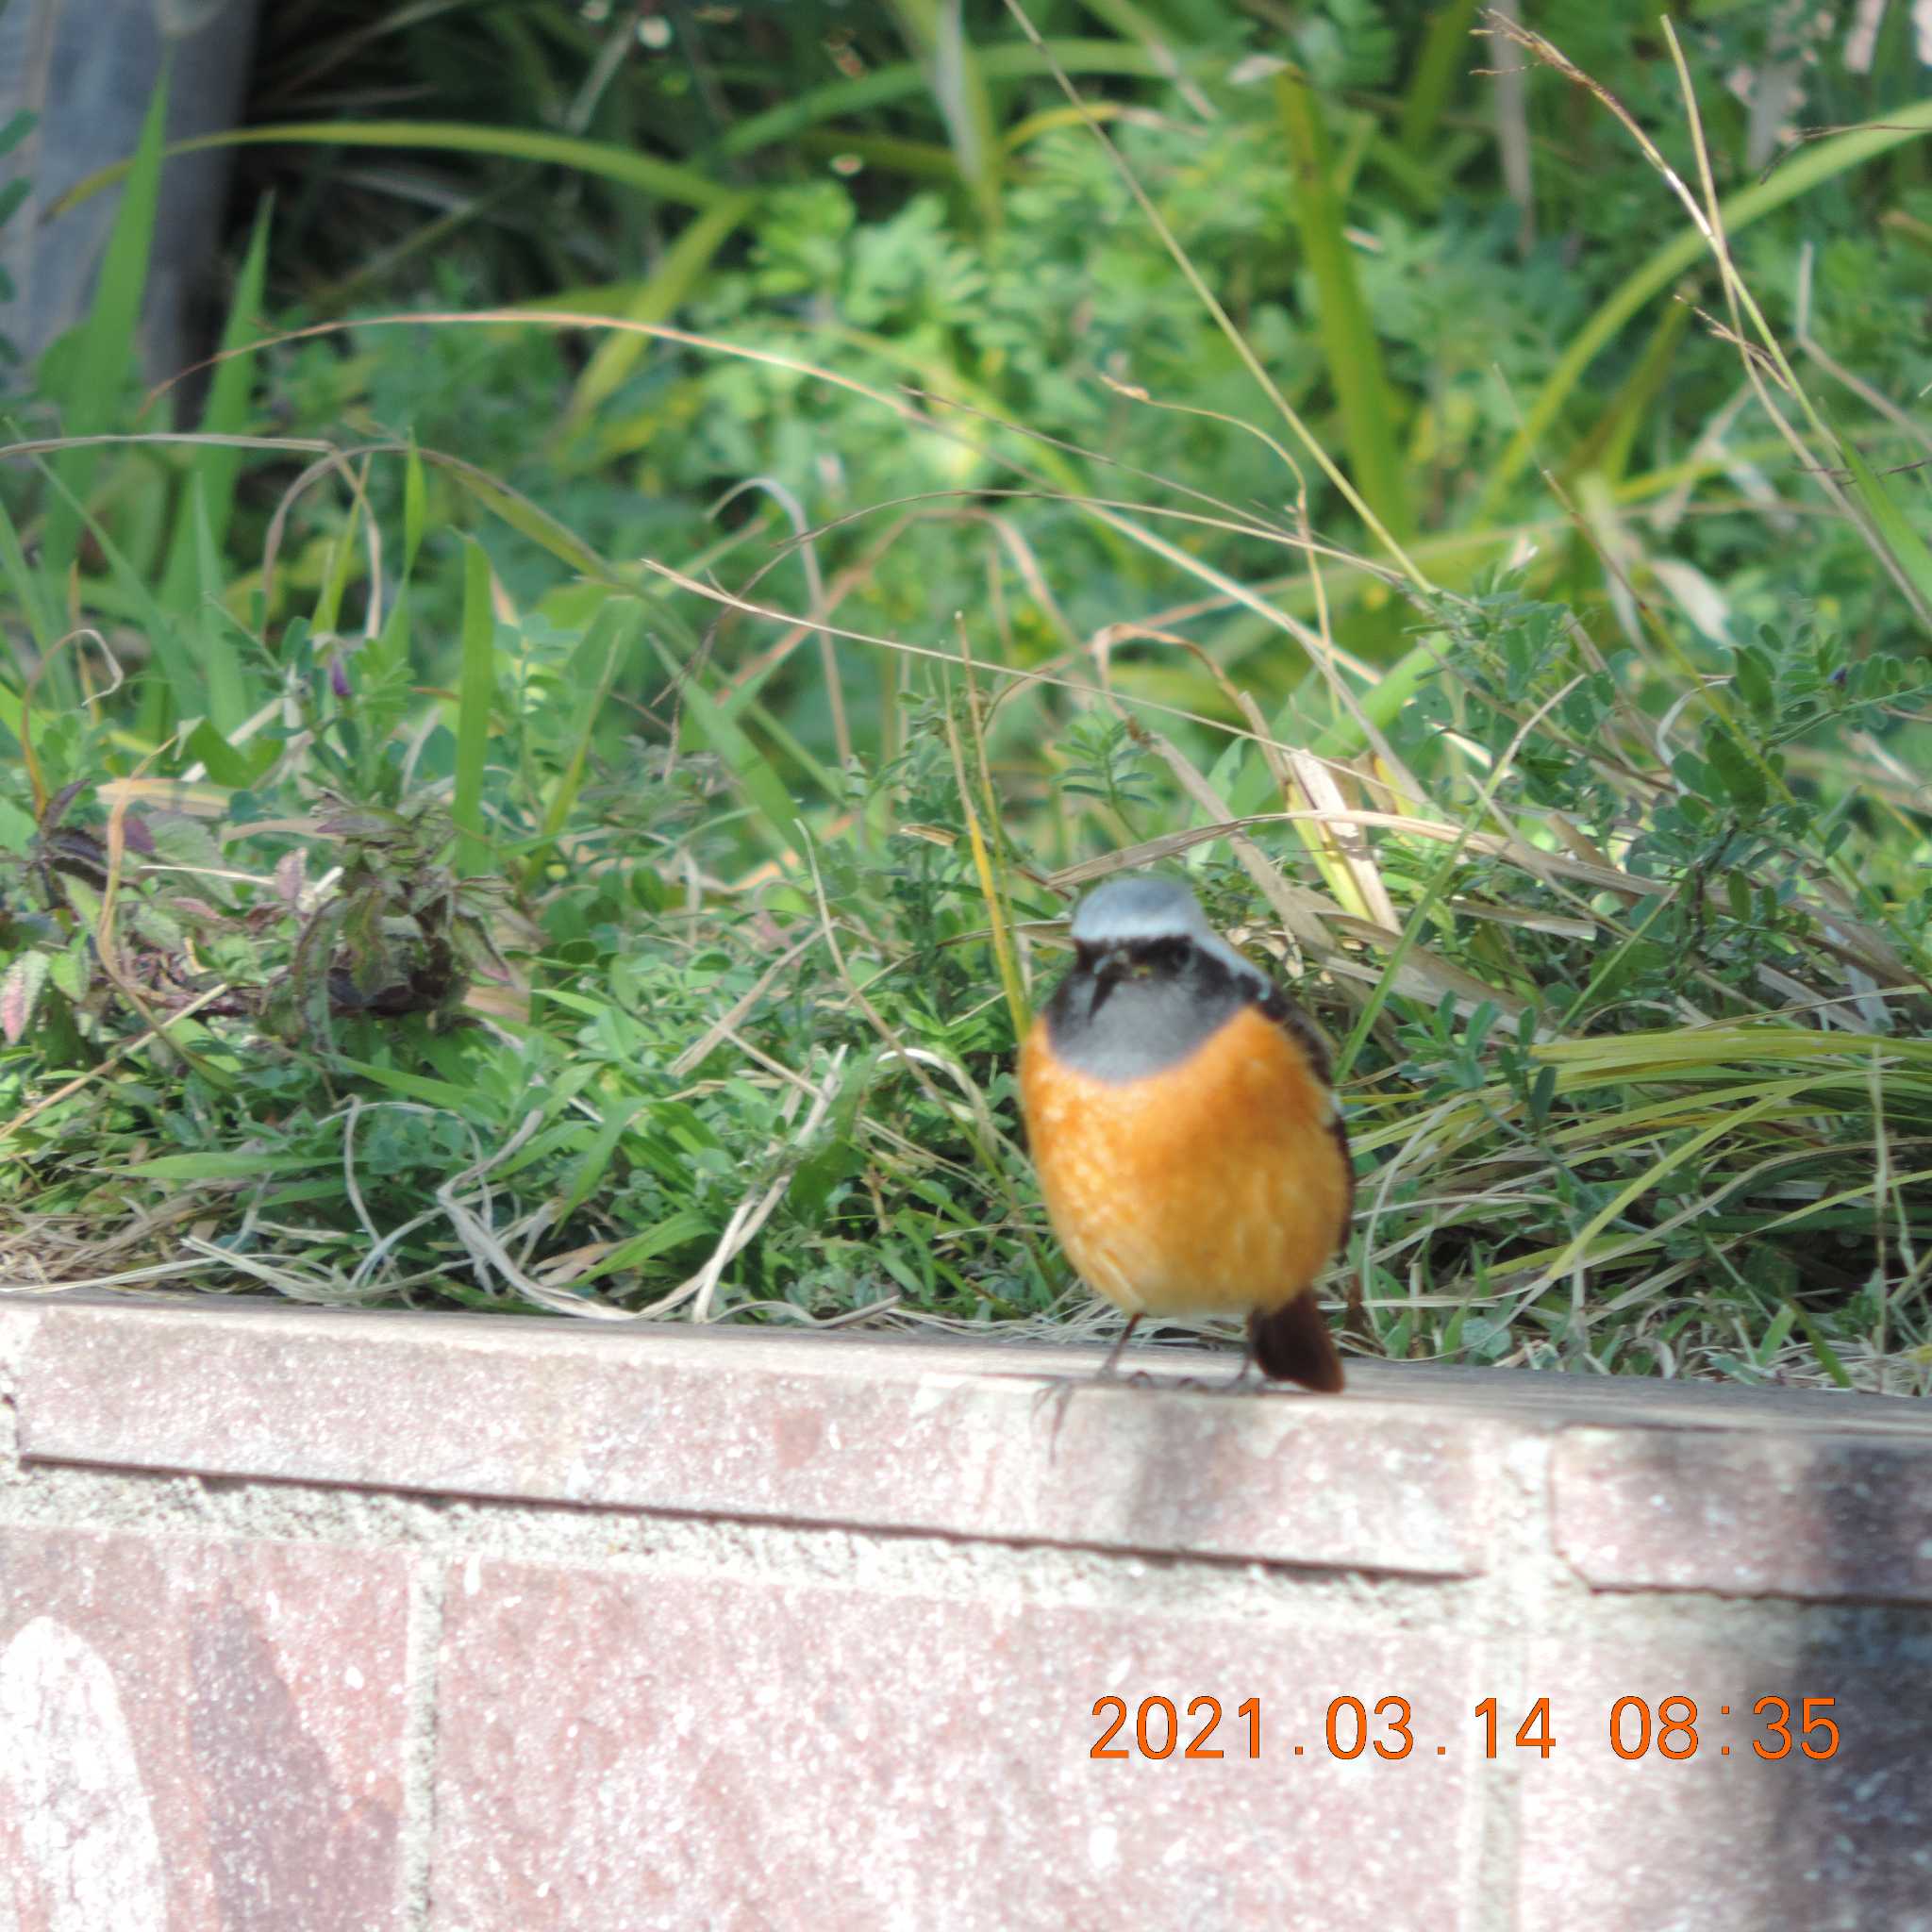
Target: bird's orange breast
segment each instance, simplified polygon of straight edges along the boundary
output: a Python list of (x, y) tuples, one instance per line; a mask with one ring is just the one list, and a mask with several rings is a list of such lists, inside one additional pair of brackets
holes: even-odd
[(1341, 1244), (1349, 1210), (1350, 1178), (1329, 1092), (1290, 1034), (1251, 1007), (1242, 1009), (1187, 1059), (1141, 1080), (1114, 1085), (1077, 1072), (1055, 1058), (1043, 1017), (1029, 1031), (1020, 1059), (1021, 1096), (1034, 1158), (1052, 1224), (1070, 1258), (1089, 1284), (1129, 1312), (1168, 1313), (1278, 1307), (1309, 1286)]

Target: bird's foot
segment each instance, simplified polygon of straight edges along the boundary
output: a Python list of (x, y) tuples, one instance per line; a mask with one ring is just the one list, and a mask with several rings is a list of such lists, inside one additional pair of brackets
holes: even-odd
[[(1187, 1376), (1167, 1382), (1164, 1386), (1174, 1390), (1218, 1395), (1234, 1395), (1248, 1392), (1252, 1382), (1250, 1373), (1253, 1363), (1244, 1357), (1241, 1367), (1232, 1378), (1211, 1380), (1197, 1376)], [(1257, 1393), (1266, 1386), (1264, 1382), (1255, 1386)]]
[(1112, 1357), (1091, 1377), (1054, 1376), (1037, 1392), (1032, 1403), (1035, 1417), (1049, 1408), (1053, 1417), (1049, 1430), (1049, 1460), (1057, 1451), (1058, 1439), (1073, 1398), (1077, 1390), (1109, 1385), (1152, 1388), (1180, 1386), (1144, 1371), (1119, 1371)]

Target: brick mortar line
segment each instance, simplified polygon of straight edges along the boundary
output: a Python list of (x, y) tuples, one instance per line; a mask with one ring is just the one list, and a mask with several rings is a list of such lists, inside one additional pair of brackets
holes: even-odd
[(429, 1924), (435, 1815), (435, 1786), (440, 1730), (440, 1665), (447, 1566), (431, 1560), (411, 1559), (409, 1569), (402, 1793), (398, 1828), (400, 1916), (403, 1932), (424, 1932)]
[(566, 1566), (620, 1575), (676, 1574), (794, 1587), (841, 1588), (971, 1602), (991, 1599), (1041, 1607), (1129, 1608), (1142, 1614), (1212, 1618), (1273, 1628), (1325, 1624), (1464, 1634), (1480, 1578), (1423, 1578), (1198, 1557), (1025, 1543), (947, 1533), (650, 1512), (530, 1500), (447, 1497), (403, 1491), (28, 1462), (0, 1491), (0, 1526), (275, 1541), (418, 1553), (448, 1565), (468, 1559)]
[[(1932, 1604), (1848, 1598), (1812, 1599), (1768, 1595), (1736, 1596), (1699, 1591), (1599, 1589), (1578, 1585), (1544, 1635), (1561, 1639), (1595, 1638), (1607, 1641), (1630, 1642), (1657, 1639), (1691, 1641), (1714, 1639), (1743, 1651), (1754, 1651), (1772, 1638), (1796, 1645), (1815, 1636), (1836, 1636), (1852, 1627), (1881, 1633), (1907, 1632), (1924, 1645), (1932, 1646)], [(1633, 1684), (1630, 1691), (1656, 1701), (1676, 1687), (1652, 1688)]]
[[(1494, 1475), (1499, 1508), (1491, 1567), (1475, 1590), (1478, 1647), (1484, 1674), (1477, 1685), (1478, 1698), (1496, 1698), (1497, 1758), (1477, 1758), (1474, 1781), (1475, 1844), (1465, 1867), (1471, 1932), (1516, 1932), (1524, 1768), (1511, 1740), (1536, 1698), (1546, 1693), (1529, 1682), (1531, 1638), (1570, 1579), (1555, 1550), (1550, 1435), (1527, 1432), (1510, 1442)], [(1473, 1709), (1466, 1722), (1479, 1723)]]
[(21, 1467), (19, 1457), (18, 1369), (38, 1324), (38, 1312), (0, 1306), (0, 1489), (15, 1477)]
[[(1738, 1595), (1703, 1588), (1597, 1588), (1585, 1583), (1549, 1544), (1547, 1502), (1524, 1508), (1496, 1538), (1491, 1570), (1476, 1577), (1434, 1579), (965, 1538), (947, 1534), (667, 1515), (542, 1502), (441, 1497), (399, 1491), (15, 1462), (6, 1454), (11, 1395), (0, 1358), (0, 1527), (343, 1547), (420, 1557), (450, 1566), (469, 1560), (568, 1567), (628, 1576), (670, 1575), (979, 1600), (995, 1589), (1040, 1608), (1126, 1607), (1158, 1615), (1221, 1616), (1260, 1627), (1362, 1627), (1365, 1612), (1375, 1627), (1460, 1635), (1494, 1658), (1478, 1693), (1527, 1699), (1553, 1692), (1526, 1679), (1529, 1639), (1593, 1622), (1682, 1623), (1687, 1632), (1724, 1623), (1739, 1634), (1847, 1617), (1932, 1624), (1932, 1606), (1907, 1601)], [(1542, 1444), (1529, 1437), (1517, 1453), (1541, 1469)]]

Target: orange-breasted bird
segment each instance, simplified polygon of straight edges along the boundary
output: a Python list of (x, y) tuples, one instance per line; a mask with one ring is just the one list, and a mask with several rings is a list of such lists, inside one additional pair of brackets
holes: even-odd
[(1071, 924), (1076, 960), (1030, 1029), (1020, 1057), (1021, 1105), (1053, 1229), (1081, 1276), (1130, 1316), (1108, 1369), (1141, 1316), (1246, 1310), (1249, 1354), (1264, 1374), (1332, 1392), (1343, 1387), (1342, 1362), (1310, 1291), (1346, 1236), (1355, 1193), (1351, 1154), (1322, 1043), (1308, 1022), (1268, 977), (1210, 928), (1193, 893), (1180, 883), (1143, 874), (1104, 883), (1078, 905)]

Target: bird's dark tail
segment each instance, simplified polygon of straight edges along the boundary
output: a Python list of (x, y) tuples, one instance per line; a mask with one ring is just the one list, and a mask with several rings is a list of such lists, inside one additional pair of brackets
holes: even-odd
[(1343, 1364), (1312, 1291), (1304, 1291), (1272, 1312), (1253, 1311), (1247, 1323), (1250, 1355), (1266, 1377), (1297, 1382), (1319, 1392), (1339, 1393), (1344, 1386)]

